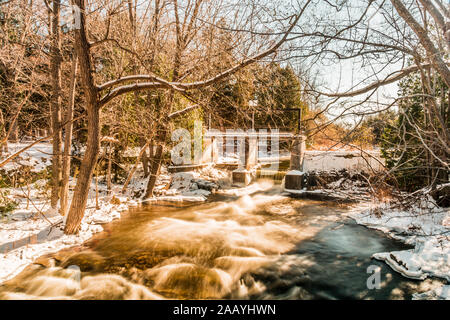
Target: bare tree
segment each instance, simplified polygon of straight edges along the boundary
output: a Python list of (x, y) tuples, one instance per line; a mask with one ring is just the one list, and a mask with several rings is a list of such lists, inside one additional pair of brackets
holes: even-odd
[(74, 109), (76, 90), (76, 80), (78, 65), (78, 60), (76, 55), (76, 51), (74, 50), (72, 61), (69, 91), (69, 98), (68, 105), (65, 112), (65, 127), (64, 148), (63, 159), (62, 172), (61, 197), (60, 204), (61, 202), (61, 211), (62, 215), (66, 215), (68, 208), (69, 182), (70, 175), (71, 157), (71, 150), (73, 130), (73, 125)]
[[(0, 144), (4, 150), (7, 149), (7, 140), (14, 136), (15, 140), (20, 141), (24, 135), (33, 136), (38, 128), (48, 127), (50, 116), (48, 105), (49, 91), (46, 87), (48, 80), (47, 66), (49, 62), (48, 44), (49, 40), (47, 27), (49, 15), (43, 2), (38, 3), (25, 1), (10, 1), (2, 4), (0, 11), (2, 19), (0, 26), (0, 103), (2, 124)], [(2, 161), (5, 165), (7, 162)]]
[[(330, 28), (320, 26), (320, 22), (295, 36), (299, 44), (307, 44), (302, 47), (296, 44), (294, 56), (315, 65), (341, 64), (352, 60), (353, 68), (345, 70), (340, 76), (349, 78), (348, 72), (356, 74), (349, 87), (349, 80), (344, 87), (337, 76), (334, 90), (321, 85), (321, 91), (312, 85), (307, 91), (316, 95), (316, 99), (323, 105), (322, 112), (332, 114), (331, 118), (324, 126), (333, 123), (339, 119), (359, 118), (392, 108), (398, 108), (401, 115), (413, 129), (413, 134), (422, 146), (422, 155), (428, 159), (429, 179), (431, 185), (436, 185), (437, 177), (441, 176), (440, 181), (446, 181), (445, 174), (450, 169), (448, 161), (450, 152), (449, 145), (448, 119), (449, 115), (449, 96), (442, 96), (440, 80), (447, 89), (450, 83), (450, 75), (448, 58), (448, 30), (444, 17), (448, 17), (448, 7), (439, 1), (423, 0), (417, 1), (401, 0), (381, 1), (383, 2), (369, 1), (354, 3), (330, 4), (326, 12), (336, 11), (336, 19)], [(417, 74), (422, 86), (422, 92), (400, 99), (385, 95), (380, 102), (381, 88)], [(400, 106), (413, 97), (421, 97), (425, 114), (424, 125), (410, 118)], [(405, 151), (410, 147), (401, 128), (397, 128), (400, 143), (396, 147)], [(399, 166), (394, 166), (387, 174), (400, 170)], [(323, 130), (323, 125), (308, 134)], [(338, 25), (345, 26), (339, 29)]]
[(55, 209), (61, 196), (62, 164), (62, 140), (61, 125), (62, 121), (61, 108), (62, 100), (61, 96), (62, 92), (61, 85), (61, 65), (62, 61), (61, 50), (60, 22), (61, 6), (60, 0), (53, 0), (53, 6), (50, 13), (51, 15), (51, 45), (50, 56), (51, 60), (50, 64), (52, 84), (51, 103), (51, 116), (52, 132), (55, 133), (53, 137), (52, 176), (51, 207)]
[[(100, 85), (95, 84), (91, 51), (92, 45), (87, 38), (88, 31), (86, 21), (86, 7), (84, 1), (77, 0), (73, 2), (79, 7), (81, 12), (80, 23), (80, 29), (76, 30), (75, 35), (76, 46), (80, 65), (80, 72), (86, 97), (86, 104), (88, 123), (88, 137), (85, 154), (81, 166), (80, 171), (66, 223), (65, 232), (71, 234), (78, 232), (84, 213), (93, 172), (99, 150), (100, 136), (100, 108), (115, 98), (127, 93), (138, 91), (154, 89), (164, 89), (169, 91), (165, 103), (170, 114), (175, 93), (186, 94), (191, 90), (202, 88), (222, 80), (254, 62), (262, 59), (276, 52), (285, 41), (292, 30), (299, 20), (310, 1), (303, 6), (301, 12), (294, 16), (288, 28), (280, 39), (266, 50), (243, 59), (240, 63), (220, 73), (201, 80), (190, 82), (182, 82), (178, 68), (181, 63), (181, 55), (184, 48), (198, 31), (191, 31), (196, 21), (195, 18), (190, 21), (186, 12), (184, 18), (184, 24), (180, 23), (177, 1), (173, 1), (176, 33), (176, 48), (173, 63), (172, 76), (169, 80), (152, 74), (132, 75), (119, 78)], [(163, 149), (160, 145), (155, 154), (156, 163), (151, 168), (150, 180), (154, 179), (156, 173), (158, 172), (162, 156)], [(195, 17), (203, 2), (199, 0), (194, 2), (192, 14)], [(182, 25), (190, 32), (183, 34)], [(102, 42), (109, 41), (106, 37)], [(163, 138), (167, 133), (162, 133)], [(102, 92), (106, 93), (101, 97)]]

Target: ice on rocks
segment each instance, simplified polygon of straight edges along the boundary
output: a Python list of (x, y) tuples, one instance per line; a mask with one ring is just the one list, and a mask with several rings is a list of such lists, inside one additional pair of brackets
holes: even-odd
[(450, 243), (437, 240), (433, 238), (425, 241), (417, 241), (416, 244), (415, 249), (400, 251), (395, 251), (388, 253), (380, 253), (372, 255), (374, 258), (385, 261), (395, 270), (400, 273), (409, 278), (418, 279), (422, 280), (428, 277), (436, 277), (445, 279), (450, 282)]

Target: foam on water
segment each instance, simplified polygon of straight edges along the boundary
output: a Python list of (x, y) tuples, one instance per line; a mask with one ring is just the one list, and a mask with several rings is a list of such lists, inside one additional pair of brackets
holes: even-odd
[[(162, 299), (162, 297), (154, 293), (144, 286), (133, 283), (118, 275), (104, 274), (90, 276), (86, 276), (79, 280), (74, 275), (69, 269), (55, 267), (40, 270), (31, 274), (22, 274), (23, 278), (17, 279), (25, 289), (24, 292), (14, 292), (8, 291), (0, 292), (0, 299), (18, 299), (22, 300), (47, 299), (129, 299), (149, 300), (158, 299)], [(11, 280), (2, 286), (10, 287)]]
[[(172, 215), (158, 217), (137, 228), (123, 240), (130, 242), (129, 246), (141, 247), (146, 252), (157, 254), (162, 251), (167, 257), (155, 265), (144, 270), (137, 270), (131, 280), (120, 274), (95, 274), (83, 273), (78, 282), (74, 280), (73, 271), (58, 267), (41, 270), (32, 276), (28, 275), (22, 279), (24, 290), (19, 293), (4, 291), (2, 298), (6, 299), (23, 298), (30, 299), (51, 297), (81, 299), (157, 299), (162, 297), (152, 291), (158, 292), (169, 297), (220, 298), (231, 294), (237, 297), (244, 297), (250, 292), (256, 292), (257, 284), (241, 282), (243, 275), (273, 261), (274, 257), (293, 248), (298, 230), (284, 222), (271, 220), (266, 216), (258, 214), (259, 208), (284, 198), (278, 195), (266, 195), (262, 194), (250, 196), (246, 193), (270, 189), (274, 183), (263, 182), (241, 190), (244, 195), (234, 201), (218, 203), (211, 208), (180, 211)], [(85, 268), (107, 264), (106, 259), (96, 252), (89, 250), (69, 256), (62, 265), (74, 264), (82, 262)]]

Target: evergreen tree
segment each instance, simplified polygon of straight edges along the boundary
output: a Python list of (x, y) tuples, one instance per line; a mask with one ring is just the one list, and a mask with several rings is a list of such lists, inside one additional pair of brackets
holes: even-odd
[[(426, 98), (423, 94), (423, 89), (420, 74), (414, 73), (402, 80), (399, 84), (399, 113), (393, 125), (388, 125), (384, 130), (381, 141), (381, 145), (382, 157), (385, 158), (387, 168), (391, 169), (398, 183), (400, 188), (410, 191), (429, 185), (434, 181), (436, 183), (444, 183), (448, 179), (447, 174), (429, 154), (429, 150), (434, 150), (437, 155), (443, 150), (433, 143), (435, 132), (429, 128), (437, 128), (441, 130), (448, 130), (449, 125), (448, 120), (448, 110), (448, 101), (445, 97), (448, 97), (448, 89), (439, 77), (434, 85), (435, 97), (444, 97), (443, 99), (435, 99), (435, 101), (440, 101), (439, 109), (447, 120), (447, 128), (440, 128), (436, 121), (435, 117), (430, 116), (424, 106), (426, 102)], [(422, 137), (419, 137), (418, 130), (420, 130)]]
[(298, 117), (297, 112), (289, 111), (281, 111), (284, 109), (295, 109), (300, 108), (302, 111), (302, 118), (305, 118), (308, 111), (308, 105), (302, 100), (301, 91), (301, 85), (298, 77), (290, 66), (282, 67), (279, 64), (273, 63), (268, 66), (266, 73), (262, 78), (258, 79), (258, 83), (256, 91), (256, 97), (258, 102), (258, 106), (264, 110), (269, 111), (259, 115), (258, 122), (263, 125), (271, 124), (283, 128), (288, 131), (297, 129)]

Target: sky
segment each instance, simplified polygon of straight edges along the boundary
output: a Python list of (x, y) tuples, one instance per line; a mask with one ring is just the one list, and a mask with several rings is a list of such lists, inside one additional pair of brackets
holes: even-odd
[[(308, 66), (310, 74), (317, 75), (319, 82), (324, 85), (319, 90), (334, 93), (339, 92), (346, 92), (356, 85), (359, 85), (355, 88), (361, 88), (377, 80), (383, 79), (390, 74), (394, 72), (402, 69), (402, 61), (391, 63), (387, 63), (381, 59), (378, 60), (372, 56), (370, 61), (373, 65), (373, 70), (367, 60), (362, 64), (360, 59), (334, 60), (334, 63), (320, 63), (320, 61)], [(353, 20), (357, 20), (363, 11), (366, 1), (354, 0), (350, 0), (351, 6), (355, 6), (354, 11), (342, 10), (338, 13), (322, 2), (318, 2), (314, 10), (318, 16), (328, 20), (332, 24), (337, 24), (341, 23), (342, 19), (348, 19), (349, 14)], [(364, 16), (369, 17), (366, 22), (371, 29), (377, 30), (392, 35), (386, 27), (386, 20), (378, 6), (380, 2), (375, 2)], [(398, 83), (394, 83), (380, 87), (377, 91), (371, 98), (372, 101), (377, 101), (383, 104), (380, 108), (386, 103), (391, 103), (397, 97)], [(367, 97), (367, 94), (351, 99), (360, 101)], [(342, 110), (337, 106), (332, 109), (337, 114)], [(330, 47), (341, 53), (344, 52), (337, 47)]]

